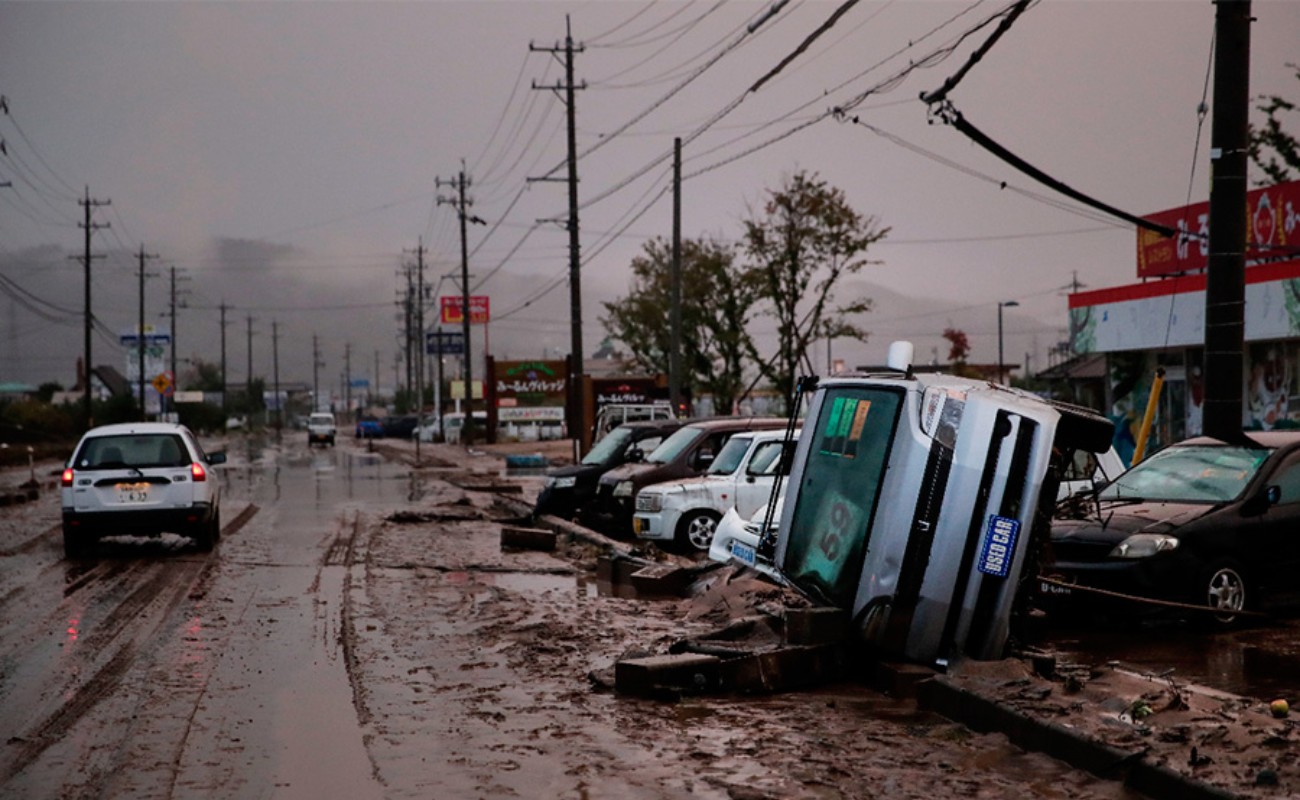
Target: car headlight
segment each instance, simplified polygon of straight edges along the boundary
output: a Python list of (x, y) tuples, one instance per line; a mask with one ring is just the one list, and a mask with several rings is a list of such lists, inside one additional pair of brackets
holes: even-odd
[(635, 507), (637, 511), (646, 512), (659, 512), (663, 506), (663, 495), (657, 492), (652, 493), (644, 491), (637, 495)]
[(1179, 545), (1179, 540), (1175, 537), (1162, 534), (1148, 534), (1144, 533), (1130, 536), (1118, 545), (1109, 553), (1109, 557), (1130, 559), (1145, 558), (1161, 553), (1175, 550)]
[(632, 481), (620, 481), (615, 486), (613, 493), (613, 497), (631, 497), (633, 494), (633, 485)]
[(552, 477), (547, 479), (547, 485), (554, 489), (560, 489), (571, 488), (576, 485), (576, 476), (568, 476), (566, 477)]

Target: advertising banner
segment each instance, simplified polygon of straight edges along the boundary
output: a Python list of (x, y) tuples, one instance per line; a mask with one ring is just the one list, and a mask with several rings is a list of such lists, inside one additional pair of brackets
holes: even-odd
[[(1207, 267), (1209, 251), (1209, 202), (1204, 202), (1143, 216), (1147, 220), (1179, 230), (1176, 237), (1165, 237), (1153, 231), (1140, 228), (1137, 233), (1137, 277), (1146, 278), (1201, 271)], [(1252, 265), (1278, 259), (1295, 258), (1300, 241), (1300, 180), (1247, 192), (1247, 264)]]
[[(440, 320), (442, 324), (463, 324), (463, 298), (459, 295), (454, 296), (444, 296), (440, 298)], [(484, 324), (490, 321), (490, 312), (489, 296), (470, 296), (470, 324)]]

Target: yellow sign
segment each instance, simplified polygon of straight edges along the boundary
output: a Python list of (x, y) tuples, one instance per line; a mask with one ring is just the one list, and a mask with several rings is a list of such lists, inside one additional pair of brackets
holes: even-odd
[(151, 382), (153, 387), (157, 390), (159, 394), (166, 396), (170, 396), (174, 390), (173, 380), (170, 372), (164, 372), (155, 376)]

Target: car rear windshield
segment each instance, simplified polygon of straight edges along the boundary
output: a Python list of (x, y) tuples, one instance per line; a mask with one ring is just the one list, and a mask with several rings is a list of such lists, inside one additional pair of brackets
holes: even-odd
[(1233, 500), (1241, 494), (1272, 451), (1268, 449), (1209, 445), (1172, 446), (1155, 454), (1121, 475), (1100, 493), (1101, 499), (1129, 499), (1205, 503), (1217, 503)]
[(175, 467), (189, 465), (190, 459), (179, 435), (161, 433), (157, 434), (132, 434), (96, 437), (86, 440), (76, 458), (74, 467), (79, 470), (112, 469), (127, 467)]
[(326, 414), (312, 414), (309, 420), (309, 424), (320, 425), (334, 425), (334, 419), (332, 415)]

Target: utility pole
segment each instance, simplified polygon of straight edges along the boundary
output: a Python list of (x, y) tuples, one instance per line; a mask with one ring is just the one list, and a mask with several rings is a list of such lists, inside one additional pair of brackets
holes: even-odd
[(344, 385), (345, 411), (351, 413), (351, 390), (350, 343), (345, 343), (345, 366), (343, 379)]
[(247, 369), (246, 388), (245, 395), (248, 407), (248, 423), (251, 427), (253, 412), (255, 406), (253, 390), (252, 342), (253, 332), (252, 325), (255, 319), (250, 315), (246, 316), (247, 326)]
[[(179, 386), (178, 375), (178, 349), (177, 345), (178, 335), (176, 319), (177, 299), (177, 269), (174, 265), (169, 268), (170, 278), (170, 360), (169, 367), (172, 377), (174, 389)], [(174, 403), (169, 402), (169, 411), (174, 411)]]
[(671, 289), (671, 310), (670, 314), (671, 338), (669, 377), (669, 392), (674, 416), (680, 413), (682, 398), (682, 370), (681, 347), (682, 323), (682, 298), (681, 283), (682, 279), (681, 248), (681, 138), (674, 138), (673, 180), (672, 240)]
[(226, 331), (227, 324), (226, 313), (229, 307), (224, 301), (219, 305), (220, 315), (221, 341), (221, 403), (224, 425), (224, 418), (228, 416), (227, 407), (227, 364)]
[(580, 44), (575, 48), (571, 33), (571, 21), (566, 14), (566, 37), (563, 47), (542, 48), (530, 44), (530, 52), (565, 53), (565, 83), (539, 87), (534, 81), (533, 88), (562, 92), (567, 111), (567, 150), (568, 213), (567, 226), (569, 235), (570, 321), (571, 326), (569, 404), (570, 431), (575, 441), (576, 455), (581, 455), (585, 448), (585, 416), (583, 406), (582, 378), (584, 367), (582, 334), (580, 272), (580, 249), (577, 162), (575, 89), (586, 88), (585, 80), (580, 87), (575, 85), (573, 55), (586, 49)]
[[(421, 236), (417, 241), (417, 278), (416, 311), (417, 332), (416, 341), (416, 395), (415, 412), (418, 426), (423, 412), (423, 392), (425, 340), (424, 308), (425, 304), (424, 291), (424, 250)], [(421, 450), (419, 437), (417, 434), (415, 444), (415, 462), (418, 467), (421, 461)], [(462, 220), (462, 237), (464, 232), (464, 224)]]
[(319, 411), (324, 410), (320, 404), (319, 385), (319, 370), (323, 363), (321, 360), (319, 347), (318, 336), (314, 333), (312, 338), (313, 346), (313, 407), (312, 411)]
[(283, 410), (280, 395), (280, 391), (278, 367), (278, 321), (273, 320), (272, 324), (273, 342), (273, 371), (274, 395), (276, 407), (275, 421), (275, 425), (278, 435), (282, 428), (282, 416)]
[(91, 279), (91, 264), (93, 259), (103, 259), (104, 255), (91, 255), (91, 240), (93, 231), (110, 227), (109, 223), (92, 223), (91, 215), (94, 208), (111, 204), (111, 200), (95, 200), (90, 197), (88, 185), (85, 190), (85, 199), (77, 202), (84, 208), (84, 222), (78, 224), (84, 230), (84, 254), (82, 258), (84, 274), (84, 361), (82, 377), (84, 381), (84, 418), (86, 430), (93, 427), (92, 384), (93, 361), (92, 356), (92, 333), (93, 325)]
[(144, 422), (147, 418), (145, 399), (145, 357), (146, 353), (145, 316), (145, 294), (146, 260), (151, 259), (157, 259), (158, 255), (145, 253), (143, 244), (141, 244), (139, 252), (138, 284), (139, 302), (137, 341), (137, 372), (138, 396), (140, 407), (140, 419)]
[[(461, 279), (462, 301), (461, 308), (464, 349), (463, 357), (466, 407), (461, 440), (468, 446), (472, 440), (473, 426), (473, 403), (472, 354), (470, 327), (471, 322), (470, 291), (468, 267), (467, 226), (470, 221), (479, 224), (487, 224), (484, 220), (476, 216), (468, 216), (467, 209), (472, 203), (466, 196), (466, 190), (471, 184), (464, 171), (464, 165), (462, 160), (462, 168), (455, 180), (445, 182), (455, 187), (458, 194), (450, 198), (439, 196), (437, 200), (438, 204), (450, 203), (456, 207), (459, 220), (461, 259)], [(440, 179), (436, 179), (436, 186), (441, 186), (444, 182)]]
[(1211, 143), (1211, 183), (1205, 323), (1203, 434), (1227, 441), (1240, 437), (1243, 429), (1243, 368), (1245, 280), (1246, 204), (1249, 137), (1248, 131), (1251, 0), (1216, 0), (1213, 112)]

